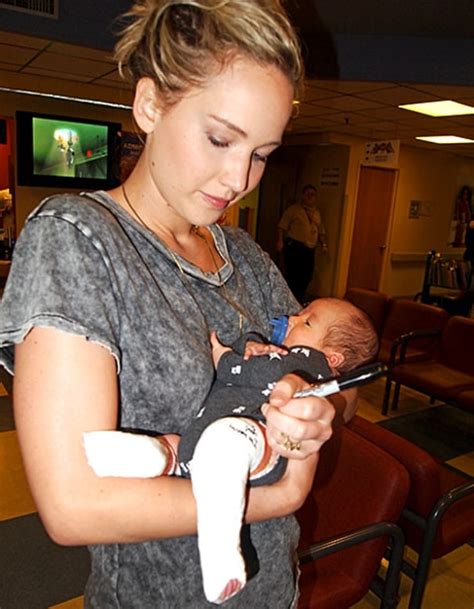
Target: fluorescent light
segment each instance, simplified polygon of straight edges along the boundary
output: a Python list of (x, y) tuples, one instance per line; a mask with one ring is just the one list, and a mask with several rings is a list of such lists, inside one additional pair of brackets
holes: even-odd
[(456, 136), (450, 135), (443, 135), (441, 136), (417, 136), (416, 139), (426, 141), (433, 143), (442, 144), (467, 144), (474, 143), (474, 140)]
[(463, 115), (474, 114), (474, 107), (466, 105), (450, 100), (443, 100), (434, 102), (407, 104), (397, 106), (404, 109), (435, 117)]
[(83, 98), (73, 96), (27, 90), (15, 88), (0, 86), (0, 92), (20, 94), (38, 97), (42, 97), (66, 101), (70, 101), (106, 107), (122, 109), (128, 110), (133, 109), (131, 105), (113, 102)]

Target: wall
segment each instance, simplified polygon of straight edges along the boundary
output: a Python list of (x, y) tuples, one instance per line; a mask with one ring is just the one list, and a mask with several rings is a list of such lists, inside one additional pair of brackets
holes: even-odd
[[(412, 296), (421, 289), (424, 269), (424, 257), (431, 248), (457, 257), (462, 251), (448, 246), (451, 219), (453, 212), (456, 195), (463, 184), (474, 185), (474, 159), (458, 156), (445, 151), (440, 147), (440, 152), (415, 147), (401, 146), (399, 160), (399, 177), (383, 270), (383, 277), (380, 289), (394, 296)], [(343, 295), (345, 291), (349, 260), (360, 166), (364, 159), (365, 147), (365, 140), (335, 134), (330, 140), (350, 146), (350, 155), (346, 188), (347, 205), (341, 228), (340, 247), (340, 261), (335, 284), (335, 295)], [(430, 204), (431, 215), (413, 219), (407, 218), (410, 200), (419, 200)], [(392, 257), (406, 259), (402, 262), (392, 260)]]
[(9, 169), (10, 157), (12, 153), (12, 144), (11, 121), (5, 116), (0, 116), (0, 120), (5, 120), (6, 140), (5, 144), (0, 143), (0, 190), (7, 188), (9, 185)]

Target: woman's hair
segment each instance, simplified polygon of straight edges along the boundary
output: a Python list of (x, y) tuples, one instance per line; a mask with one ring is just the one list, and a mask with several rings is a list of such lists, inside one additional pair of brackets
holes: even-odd
[(295, 89), (295, 96), (300, 94), (303, 78), (303, 64), (297, 37), (279, 0), (137, 0), (131, 9), (122, 17), (127, 20), (115, 49), (115, 54), (122, 76), (126, 70), (135, 85), (141, 77), (151, 77), (167, 103), (173, 103), (192, 86), (202, 86), (210, 75), (223, 68), (236, 56), (248, 57), (263, 65), (274, 65), (281, 69)]
[(342, 299), (332, 298), (326, 298), (329, 306), (339, 306), (339, 312), (338, 321), (329, 326), (323, 341), (322, 350), (330, 348), (344, 355), (344, 361), (338, 369), (337, 373), (343, 373), (370, 362), (375, 358), (378, 350), (378, 338), (373, 323), (368, 315), (363, 311), (351, 303)]

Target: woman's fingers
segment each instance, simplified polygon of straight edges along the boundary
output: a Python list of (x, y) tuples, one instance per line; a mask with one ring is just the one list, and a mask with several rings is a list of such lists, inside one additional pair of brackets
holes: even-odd
[(335, 415), (335, 410), (332, 404), (324, 398), (311, 397), (301, 398), (292, 398), (294, 393), (305, 388), (309, 385), (296, 375), (286, 375), (282, 380), (278, 382), (269, 398), (269, 403), (263, 406), (262, 411), (267, 419), (267, 437), (272, 448), (281, 455), (291, 458), (304, 458), (320, 449), (321, 445), (331, 437), (332, 431), (332, 422)]
[[(269, 406), (267, 413), (267, 438), (269, 443), (273, 450), (284, 456), (291, 458), (304, 458), (313, 453), (318, 451), (324, 442), (330, 438), (332, 433), (332, 416), (325, 419), (311, 421), (300, 419), (287, 415), (277, 408)], [(308, 399), (315, 400), (320, 398), (310, 398)]]

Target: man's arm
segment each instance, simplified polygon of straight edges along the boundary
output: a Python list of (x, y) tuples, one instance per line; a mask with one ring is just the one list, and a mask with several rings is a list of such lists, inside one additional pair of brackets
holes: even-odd
[(277, 231), (277, 240), (276, 247), (278, 252), (282, 252), (284, 245), (284, 238), (285, 232), (282, 228), (278, 228)]

